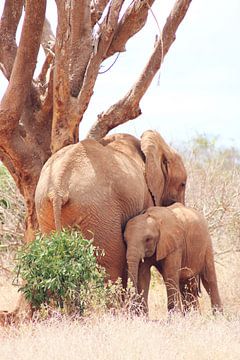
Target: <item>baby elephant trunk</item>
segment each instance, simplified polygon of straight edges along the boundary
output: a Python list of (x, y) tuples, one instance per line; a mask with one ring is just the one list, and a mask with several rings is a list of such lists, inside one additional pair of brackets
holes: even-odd
[(138, 285), (137, 287), (138, 281), (138, 275), (139, 263), (141, 259), (141, 258), (138, 253), (136, 256), (134, 253), (130, 248), (127, 252), (127, 257), (128, 273), (128, 277), (132, 282), (136, 290), (138, 290)]

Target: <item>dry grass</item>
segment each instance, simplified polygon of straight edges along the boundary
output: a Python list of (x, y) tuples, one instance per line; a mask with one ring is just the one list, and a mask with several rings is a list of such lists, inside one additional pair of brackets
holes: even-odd
[(240, 313), (240, 300), (239, 296), (240, 292), (240, 190), (240, 155), (235, 149), (219, 150), (208, 142), (197, 146), (192, 146), (187, 156), (186, 161), (189, 176), (186, 203), (195, 208), (204, 214), (208, 222), (214, 248), (216, 267), (220, 292), (225, 310), (229, 313)]
[(14, 182), (7, 170), (2, 166), (0, 161), (0, 276), (8, 276), (14, 265), (13, 260), (17, 246), (22, 243), (24, 230), (25, 209), (23, 199), (16, 187)]
[[(182, 148), (189, 175), (187, 193), (187, 203), (205, 214), (208, 221), (214, 247), (217, 273), (220, 292), (224, 308), (224, 315), (215, 318), (211, 315), (209, 298), (205, 292), (200, 300), (202, 314), (193, 313), (186, 317), (176, 316), (170, 319), (167, 316), (165, 287), (159, 275), (153, 271), (153, 279), (150, 292), (150, 320), (139, 318), (131, 319), (125, 316), (119, 315), (114, 317), (108, 314), (101, 316), (94, 315), (90, 318), (82, 320), (60, 319), (56, 318), (43, 322), (38, 322), (2, 329), (0, 336), (0, 360), (25, 359), (58, 359), (145, 359), (178, 359), (197, 360), (240, 359), (240, 255), (240, 172), (239, 153), (232, 150), (221, 152), (209, 143), (195, 142), (188, 149)], [(2, 278), (0, 282), (0, 309), (4, 304), (9, 308), (13, 307), (16, 300), (16, 291)], [(18, 242), (19, 238), (8, 239), (9, 234), (5, 233), (2, 245), (11, 247), (11, 243)], [(6, 265), (11, 257), (10, 249), (2, 257), (2, 264)], [(16, 221), (5, 223), (1, 227), (19, 226), (18, 216)], [(11, 217), (4, 214), (6, 220)]]
[(92, 318), (84, 322), (72, 321), (66, 319), (61, 321), (54, 320), (43, 323), (31, 324), (17, 328), (10, 329), (3, 331), (0, 338), (1, 360), (10, 360), (14, 359), (23, 360), (33, 359), (37, 360), (44, 359), (70, 360), (81, 359), (128, 359), (132, 360), (145, 359), (186, 359), (203, 360), (212, 359), (216, 360), (225, 359), (239, 359), (239, 318), (229, 320), (220, 316), (219, 318), (203, 317), (197, 314), (193, 314), (185, 319), (177, 316), (169, 321), (160, 321), (156, 322), (146, 321), (142, 318), (130, 319), (123, 317), (104, 316), (96, 319)]

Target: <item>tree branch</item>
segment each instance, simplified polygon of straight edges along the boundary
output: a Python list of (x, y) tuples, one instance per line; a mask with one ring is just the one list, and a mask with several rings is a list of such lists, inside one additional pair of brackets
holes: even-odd
[(117, 25), (119, 14), (124, 0), (116, 0), (111, 3), (108, 13), (106, 16), (104, 21), (101, 26), (101, 32), (99, 36), (99, 40), (96, 44), (95, 49), (88, 65), (85, 76), (82, 88), (78, 97), (78, 110), (80, 121), (88, 105), (90, 100), (93, 93), (93, 88), (95, 84), (99, 69), (99, 67), (109, 47)]
[(50, 76), (50, 73), (52, 73), (53, 63), (54, 65), (55, 53), (55, 42), (56, 40), (51, 28), (51, 25), (47, 19), (48, 18), (45, 18), (42, 35), (41, 40), (41, 44), (44, 50), (46, 57), (41, 70), (40, 74), (38, 75), (37, 84), (42, 99), (41, 100), (46, 97), (49, 92), (48, 87), (50, 86), (51, 88), (51, 92), (53, 89), (53, 84), (48, 82), (53, 81), (53, 76)]
[(91, 3), (91, 21), (92, 27), (99, 21), (102, 16), (104, 10), (109, 2), (109, 0), (92, 0)]
[(42, 92), (44, 93), (48, 84), (48, 80), (50, 69), (54, 63), (55, 55), (53, 51), (49, 49), (46, 57), (44, 62), (40, 73), (38, 76), (37, 82), (38, 81), (39, 81), (43, 90), (41, 90), (41, 94)]
[(125, 45), (128, 40), (143, 28), (146, 22), (148, 16), (148, 12), (154, 1), (155, 0), (138, 0), (133, 2), (132, 2), (126, 11), (119, 23), (112, 41), (107, 53), (106, 58), (112, 55), (117, 52), (125, 52)]
[(46, 114), (50, 112), (52, 110), (53, 106), (53, 75), (54, 73), (53, 66), (52, 66), (49, 71), (49, 79), (46, 87), (46, 91), (42, 100), (42, 111)]
[(8, 87), (1, 103), (0, 112), (0, 130), (6, 134), (10, 135), (11, 133), (17, 126), (25, 105), (25, 102), (28, 96), (32, 81), (33, 74), (35, 69), (42, 31), (45, 14), (46, 2), (45, 0), (35, 2), (28, 0), (26, 2), (26, 11), (22, 31), (19, 47), (16, 56), (13, 68)]
[(70, 82), (70, 59), (71, 37), (71, 23), (70, 21), (72, 8), (71, 7), (71, 3), (65, 3), (65, 1), (60, 0), (56, 0), (58, 15), (58, 22), (55, 49), (55, 65), (53, 77), (53, 111), (52, 134), (52, 151), (55, 152), (60, 148), (73, 142), (72, 135), (73, 131), (70, 127), (71, 123), (71, 115), (70, 111), (71, 107)]
[(109, 131), (117, 126), (137, 117), (141, 114), (141, 110), (139, 106), (140, 101), (151, 83), (153, 78), (159, 69), (165, 56), (175, 39), (175, 34), (189, 7), (191, 0), (177, 0), (164, 26), (162, 35), (156, 44), (153, 52), (144, 70), (137, 81), (124, 97), (106, 111), (98, 116), (97, 122), (92, 127), (88, 135), (89, 138), (93, 138), (98, 140), (105, 136)]
[(51, 25), (47, 18), (45, 18), (42, 34), (41, 40), (41, 44), (44, 50), (46, 56), (47, 56), (49, 52), (49, 48), (51, 51), (54, 47), (55, 43), (55, 37), (51, 28)]
[(12, 70), (17, 50), (17, 47), (15, 39), (16, 32), (20, 18), (21, 18), (23, 4), (24, 0), (6, 0), (0, 24), (0, 56), (1, 70), (9, 81)]
[(90, 10), (90, 4), (89, 0), (81, 0), (73, 2), (73, 8), (71, 12), (71, 52), (70, 56), (71, 60), (70, 67), (70, 71), (71, 75), (70, 82), (71, 96), (77, 97), (82, 86), (84, 75), (93, 49), (92, 44), (92, 32)]
[(100, 38), (96, 48), (92, 53), (85, 74), (82, 87), (77, 99), (75, 97), (71, 97), (69, 85), (69, 47), (71, 43), (69, 24), (70, 24), (70, 9), (65, 9), (62, 1), (58, 0), (59, 18), (56, 47), (56, 61), (54, 81), (54, 108), (52, 134), (52, 151), (54, 152), (67, 145), (78, 141), (78, 130), (79, 124), (88, 105), (93, 92), (93, 88), (97, 77), (100, 65), (107, 51), (110, 44), (116, 28), (121, 7), (124, 0), (113, 0), (109, 7), (108, 12), (101, 26), (100, 33)]

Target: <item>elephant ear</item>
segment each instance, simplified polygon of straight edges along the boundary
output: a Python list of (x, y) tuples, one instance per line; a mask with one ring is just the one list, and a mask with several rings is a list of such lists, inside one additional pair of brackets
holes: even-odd
[(145, 156), (145, 171), (146, 181), (149, 189), (154, 199), (155, 205), (161, 205), (161, 199), (164, 191), (165, 183), (167, 179), (169, 170), (169, 165), (171, 162), (173, 155), (171, 149), (165, 142), (158, 132), (150, 130), (143, 132), (141, 139), (141, 149)]
[[(162, 217), (157, 220), (159, 225), (160, 235), (156, 250), (156, 260), (158, 261), (163, 259), (167, 257), (171, 253), (178, 249), (178, 248), (182, 246), (183, 242), (184, 231), (183, 226), (179, 221), (174, 214), (167, 214), (167, 217)], [(168, 210), (165, 208), (163, 208), (163, 211)]]

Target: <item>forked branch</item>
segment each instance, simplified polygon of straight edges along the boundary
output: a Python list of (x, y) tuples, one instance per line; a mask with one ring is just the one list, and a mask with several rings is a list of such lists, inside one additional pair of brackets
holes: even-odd
[(108, 12), (101, 26), (101, 31), (99, 41), (96, 45), (96, 49), (94, 51), (87, 68), (82, 88), (78, 97), (78, 109), (79, 119), (81, 120), (84, 113), (88, 105), (90, 100), (93, 93), (93, 88), (95, 84), (101, 62), (102, 62), (107, 52), (112, 40), (115, 30), (117, 26), (119, 15), (123, 2), (123, 0), (114, 0), (111, 4), (109, 8)]
[(189, 7), (191, 0), (177, 0), (169, 16), (163, 29), (162, 35), (157, 42), (153, 52), (145, 68), (139, 78), (133, 86), (123, 98), (109, 108), (107, 111), (100, 114), (96, 122), (91, 129), (88, 135), (89, 138), (93, 138), (98, 140), (105, 136), (109, 131), (117, 126), (137, 117), (141, 114), (141, 110), (139, 104), (143, 96), (151, 83), (152, 79), (160, 68), (164, 58), (170, 47), (174, 41), (176, 36), (175, 34)]
[[(85, 36), (86, 43), (78, 46), (84, 46), (91, 50), (79, 69), (74, 69), (74, 65), (70, 67), (69, 49), (73, 49), (72, 45), (77, 42), (77, 34), (86, 30), (89, 34), (90, 17), (90, 13), (87, 7), (87, 2), (85, 2), (86, 12), (80, 7), (78, 12), (82, 19), (87, 18), (89, 22), (88, 24), (77, 25), (77, 19), (72, 15), (73, 7), (69, 6), (66, 10), (62, 1), (57, 0), (59, 21), (58, 24), (56, 48), (56, 61), (54, 77), (54, 110), (52, 132), (52, 151), (55, 152), (64, 146), (78, 141), (78, 127), (91, 98), (101, 62), (102, 62), (108, 49), (117, 26), (120, 11), (124, 0), (113, 0), (110, 5), (107, 13), (101, 25), (100, 32), (100, 38), (95, 51), (89, 48), (90, 42), (89, 35)], [(71, 92), (70, 85), (74, 85), (74, 95), (80, 85), (79, 70), (83, 71), (86, 66), (82, 85), (77, 99)], [(75, 25), (75, 29), (70, 28), (70, 19), (74, 20)], [(75, 79), (72, 75), (72, 69), (77, 70)]]

